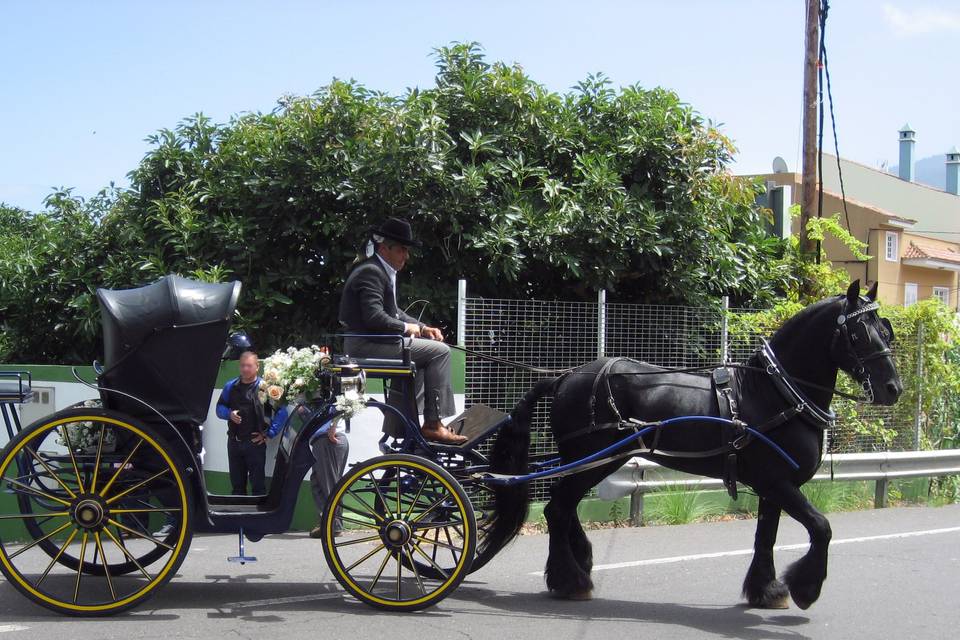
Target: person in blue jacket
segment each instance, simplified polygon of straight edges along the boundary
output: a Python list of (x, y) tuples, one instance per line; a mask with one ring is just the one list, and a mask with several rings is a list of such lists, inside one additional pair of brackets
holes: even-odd
[(257, 355), (251, 351), (246, 351), (239, 357), (239, 376), (225, 383), (216, 406), (216, 413), (218, 417), (227, 421), (228, 433), (227, 449), (229, 465), (229, 473), (233, 495), (247, 495), (248, 480), (253, 495), (266, 495), (265, 478), (266, 448), (267, 439), (274, 436), (276, 432), (271, 420), (273, 410), (269, 404), (260, 402), (258, 391), (263, 379), (259, 378), (259, 363)]

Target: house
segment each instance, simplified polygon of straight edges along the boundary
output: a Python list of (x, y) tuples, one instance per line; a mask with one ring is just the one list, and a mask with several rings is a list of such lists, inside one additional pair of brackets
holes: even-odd
[[(839, 212), (845, 225), (856, 238), (867, 244), (870, 260), (860, 261), (844, 245), (832, 238), (825, 239), (824, 250), (828, 259), (868, 285), (878, 282), (878, 296), (883, 303), (908, 305), (920, 300), (936, 296), (951, 308), (960, 309), (960, 162), (960, 152), (954, 147), (945, 154), (946, 190), (940, 190), (913, 181), (913, 153), (916, 133), (907, 124), (899, 133), (900, 153), (899, 174), (894, 174), (826, 153), (823, 154), (823, 216), (830, 216)], [(801, 197), (801, 174), (787, 170), (785, 162), (778, 157), (774, 162), (774, 173), (758, 176), (768, 184), (768, 201), (777, 219), (776, 227), (779, 233), (798, 233), (799, 219), (790, 220), (784, 212), (792, 204), (799, 204)], [(841, 193), (841, 174), (847, 206), (845, 215)]]

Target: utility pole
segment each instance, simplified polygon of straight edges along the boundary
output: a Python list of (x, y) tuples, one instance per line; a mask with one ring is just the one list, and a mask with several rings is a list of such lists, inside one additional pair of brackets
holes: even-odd
[(803, 83), (802, 150), (802, 189), (800, 239), (800, 251), (805, 254), (813, 254), (816, 250), (816, 244), (807, 238), (807, 223), (815, 214), (817, 198), (817, 149), (818, 85), (820, 0), (806, 0), (807, 7), (806, 16), (804, 72)]

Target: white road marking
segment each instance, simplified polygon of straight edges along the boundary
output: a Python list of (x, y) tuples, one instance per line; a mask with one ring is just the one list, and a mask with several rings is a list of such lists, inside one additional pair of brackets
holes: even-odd
[(329, 599), (344, 598), (347, 594), (340, 592), (332, 592), (330, 593), (316, 594), (300, 596), (295, 596), (247, 601), (228, 603), (220, 606), (223, 608), (236, 609), (284, 604), (304, 602)]
[[(593, 572), (599, 571), (674, 563), (723, 557), (749, 555), (753, 554), (753, 548), (728, 551), (678, 556), (657, 558), (598, 565), (593, 566)], [(831, 546), (874, 541), (907, 538), (960, 532), (960, 527), (944, 528), (867, 536), (831, 540)], [(805, 549), (809, 547), (809, 542), (800, 544), (782, 545), (775, 546), (775, 550), (780, 551)], [(543, 576), (543, 571), (530, 572), (528, 575)]]
[(22, 625), (14, 624), (9, 624), (5, 625), (0, 625), (0, 633), (22, 631), (27, 630), (30, 628)]

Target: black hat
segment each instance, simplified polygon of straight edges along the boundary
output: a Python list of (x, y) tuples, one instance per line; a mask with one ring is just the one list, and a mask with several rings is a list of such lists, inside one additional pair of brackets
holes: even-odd
[(379, 228), (371, 229), (372, 233), (395, 241), (407, 246), (418, 247), (422, 244), (414, 239), (411, 226), (409, 222), (405, 220), (391, 217), (382, 222)]

